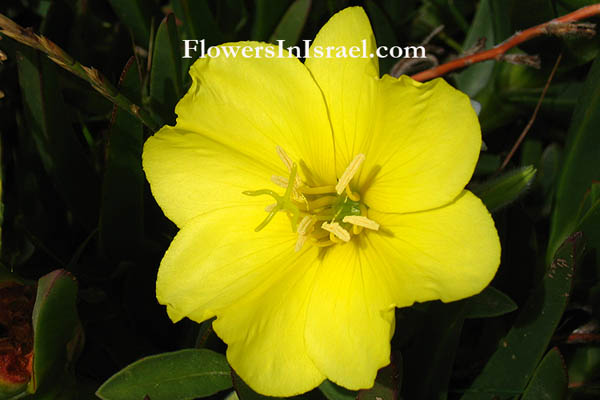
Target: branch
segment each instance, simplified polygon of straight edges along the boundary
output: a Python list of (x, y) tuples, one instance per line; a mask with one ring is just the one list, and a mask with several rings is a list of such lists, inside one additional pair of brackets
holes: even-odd
[(24, 28), (0, 13), (0, 33), (28, 46), (43, 52), (54, 62), (68, 71), (89, 82), (93, 88), (114, 104), (127, 111), (137, 118), (153, 132), (157, 131), (159, 127), (150, 114), (139, 106), (134, 103), (121, 93), (98, 70), (92, 67), (87, 67), (81, 64), (53, 42), (41, 35), (37, 35), (29, 28)]
[(418, 81), (426, 81), (446, 74), (451, 71), (466, 67), (475, 63), (490, 60), (502, 60), (506, 52), (524, 42), (542, 35), (556, 35), (561, 36), (571, 34), (576, 34), (588, 36), (593, 36), (595, 33), (594, 24), (574, 24), (573, 22), (600, 14), (600, 4), (595, 4), (578, 9), (571, 13), (517, 33), (505, 41), (491, 49), (462, 57), (433, 68), (417, 73), (411, 77)]

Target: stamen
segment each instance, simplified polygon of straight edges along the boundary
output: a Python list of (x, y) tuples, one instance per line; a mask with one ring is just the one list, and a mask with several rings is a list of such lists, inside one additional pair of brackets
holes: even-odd
[(309, 202), (309, 205), (312, 210), (331, 205), (335, 203), (337, 199), (335, 196), (326, 196), (317, 199), (313, 201)]
[(357, 193), (351, 191), (349, 186), (347, 185), (345, 188), (346, 193), (349, 199), (350, 198), (352, 200), (357, 202), (360, 201), (360, 195)]
[(295, 252), (299, 252), (302, 248), (306, 241), (308, 237), (309, 236), (303, 235), (299, 235), (297, 239), (297, 241), (295, 245)]
[(284, 177), (276, 175), (272, 175), (271, 177), (271, 181), (278, 186), (283, 188), (287, 188), (288, 184), (288, 179)]
[(327, 247), (335, 244), (335, 243), (329, 240), (325, 241), (314, 241), (312, 242), (314, 246), (319, 247)]
[(293, 162), (291, 159), (283, 149), (282, 147), (278, 146), (276, 146), (276, 151), (281, 160), (290, 172), (293, 164)]
[(364, 228), (362, 226), (354, 225), (352, 227), (352, 231), (354, 235), (359, 235), (362, 231)]
[(364, 161), (366, 156), (362, 153), (355, 156), (346, 169), (343, 173), (335, 187), (337, 195), (341, 194), (352, 179)]
[(298, 188), (299, 191), (304, 194), (312, 195), (323, 194), (332, 193), (336, 193), (336, 189), (334, 185), (331, 185), (327, 186), (313, 187), (303, 186)]
[[(294, 164), (293, 160), (289, 157), (282, 147), (278, 146), (276, 146), (276, 151), (281, 160), (284, 164), (288, 170), (288, 172), (291, 172)], [(295, 187), (297, 187), (301, 186), (302, 182), (298, 174), (295, 174)]]
[(277, 203), (272, 203), (274, 204), (267, 205), (264, 210), (267, 212), (271, 212), (272, 211), (277, 207)]
[(380, 225), (376, 222), (367, 218), (368, 217), (362, 216), (346, 216), (343, 218), (343, 222), (349, 223), (358, 226), (373, 230), (379, 230)]
[(336, 222), (330, 223), (324, 222), (321, 226), (321, 228), (332, 233), (338, 238), (345, 242), (349, 241), (351, 237), (349, 232), (344, 229), (340, 224)]
[(311, 215), (311, 216), (305, 215), (298, 226), (297, 234), (302, 235), (306, 235), (312, 227), (316, 221), (315, 217)]

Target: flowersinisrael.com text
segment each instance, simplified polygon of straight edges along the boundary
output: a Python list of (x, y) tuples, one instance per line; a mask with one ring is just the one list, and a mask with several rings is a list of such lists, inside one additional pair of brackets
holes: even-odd
[(222, 56), (233, 58), (240, 56), (246, 58), (289, 58), (293, 57), (300, 58), (384, 58), (388, 57), (397, 58), (426, 58), (424, 46), (394, 46), (390, 47), (384, 46), (378, 47), (374, 53), (367, 51), (367, 40), (363, 39), (360, 46), (316, 46), (310, 51), (311, 40), (303, 40), (303, 46), (296, 46), (284, 47), (284, 40), (277, 40), (277, 46), (266, 44), (260, 46), (226, 45), (206, 47), (205, 39), (200, 40), (184, 40), (184, 54), (182, 58), (213, 58)]

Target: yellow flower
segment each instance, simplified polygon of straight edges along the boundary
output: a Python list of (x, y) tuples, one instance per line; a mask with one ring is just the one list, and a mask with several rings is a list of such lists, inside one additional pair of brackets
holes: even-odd
[[(327, 378), (351, 390), (371, 387), (378, 369), (389, 363), (395, 308), (436, 299), (449, 302), (477, 294), (491, 281), (499, 265), (500, 245), (492, 218), (480, 200), (464, 188), (473, 173), (481, 145), (480, 127), (468, 97), (439, 79), (422, 85), (408, 78), (379, 77), (378, 58), (308, 58), (304, 65), (296, 58), (223, 57), (200, 59), (191, 67), (192, 87), (175, 109), (178, 116), (176, 127), (165, 126), (144, 144), (143, 165), (158, 205), (180, 229), (162, 260), (157, 279), (157, 298), (174, 322), (186, 317), (199, 322), (215, 316), (214, 330), (228, 346), (227, 357), (232, 367), (254, 390), (265, 395), (287, 396), (309, 391)], [(367, 17), (361, 8), (348, 8), (331, 17), (311, 46), (360, 46), (364, 38), (369, 52), (375, 51), (375, 40)], [(257, 47), (267, 44), (243, 41), (234, 45)]]

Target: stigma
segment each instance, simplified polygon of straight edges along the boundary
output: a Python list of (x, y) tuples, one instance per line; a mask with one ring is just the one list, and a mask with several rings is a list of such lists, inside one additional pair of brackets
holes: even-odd
[(248, 196), (269, 195), (276, 201), (265, 208), (267, 215), (254, 231), (260, 231), (272, 220), (277, 213), (282, 212), (289, 218), (293, 232), (297, 234), (295, 249), (296, 253), (306, 245), (325, 248), (337, 244), (348, 243), (365, 229), (376, 231), (380, 228), (378, 223), (368, 218), (368, 209), (360, 200), (360, 194), (352, 190), (350, 185), (365, 160), (365, 154), (359, 154), (354, 157), (335, 184), (320, 186), (310, 186), (303, 181), (298, 171), (297, 165), (281, 147), (277, 146), (275, 151), (288, 171), (288, 177), (273, 175), (270, 180), (276, 185), (285, 190), (283, 196), (269, 189), (242, 192)]

